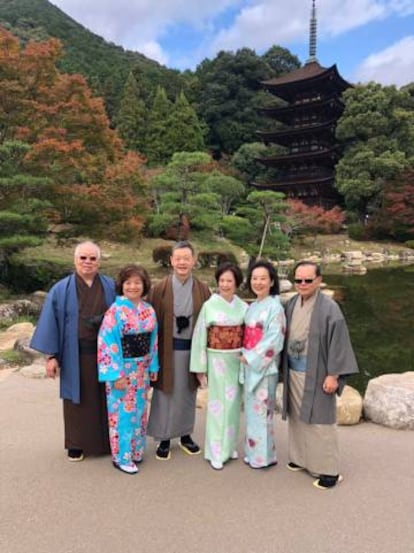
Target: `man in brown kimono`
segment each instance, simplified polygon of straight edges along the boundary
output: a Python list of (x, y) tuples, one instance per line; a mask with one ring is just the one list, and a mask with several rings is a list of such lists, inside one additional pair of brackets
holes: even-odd
[(156, 451), (156, 459), (167, 460), (171, 457), (170, 440), (174, 438), (180, 438), (179, 445), (186, 453), (193, 455), (200, 454), (200, 447), (191, 439), (195, 418), (197, 381), (195, 375), (189, 372), (191, 341), (193, 331), (201, 306), (211, 296), (207, 286), (191, 275), (196, 262), (195, 252), (191, 244), (186, 241), (179, 242), (174, 246), (170, 260), (173, 270), (173, 274), (165, 278), (151, 289), (149, 300), (155, 309), (159, 325), (158, 340), (160, 368), (158, 380), (154, 385), (148, 428), (148, 434), (160, 442)]
[(283, 376), (284, 380), (283, 403), (283, 418), (288, 417), (289, 440), (288, 445), (288, 468), (293, 471), (307, 470), (310, 474), (318, 477), (313, 483), (318, 489), (330, 489), (343, 479), (339, 472), (339, 455), (336, 424), (336, 395), (342, 392), (346, 376), (359, 372), (351, 344), (346, 323), (342, 313), (337, 303), (319, 290), (322, 279), (319, 266), (313, 262), (303, 261), (297, 264), (294, 270), (294, 281), (298, 294), (289, 301), (286, 307), (287, 326), (288, 330), (283, 359)]
[(46, 375), (51, 378), (60, 377), (60, 395), (63, 400), (63, 406), (65, 437), (65, 447), (70, 461), (81, 461), (85, 455), (109, 454), (109, 443), (106, 404), (104, 385), (98, 382), (97, 363), (97, 335), (101, 321), (106, 310), (115, 298), (114, 281), (98, 273), (100, 258), (100, 248), (92, 242), (83, 242), (76, 247), (74, 256), (75, 272), (54, 285), (49, 292), (44, 305), (30, 346), (46, 354)]

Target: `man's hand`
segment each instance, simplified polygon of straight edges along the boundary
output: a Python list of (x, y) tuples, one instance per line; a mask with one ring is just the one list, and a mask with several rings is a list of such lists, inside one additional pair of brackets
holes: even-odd
[(328, 394), (332, 394), (335, 393), (338, 387), (338, 376), (330, 375), (328, 375), (325, 379), (323, 383), (323, 391)]
[(58, 374), (59, 369), (59, 365), (57, 359), (53, 357), (49, 357), (46, 361), (46, 367), (45, 365), (46, 373), (47, 377), (52, 378), (54, 379)]

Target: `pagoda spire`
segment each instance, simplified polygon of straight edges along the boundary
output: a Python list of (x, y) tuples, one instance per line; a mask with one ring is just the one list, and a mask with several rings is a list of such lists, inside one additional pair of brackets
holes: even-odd
[(312, 0), (312, 4), (310, 24), (309, 52), (309, 58), (306, 63), (309, 63), (317, 61), (316, 53), (317, 39), (317, 26), (316, 11), (315, 0)]

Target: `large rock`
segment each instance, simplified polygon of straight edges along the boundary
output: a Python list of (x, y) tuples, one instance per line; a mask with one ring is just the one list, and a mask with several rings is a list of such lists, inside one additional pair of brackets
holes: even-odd
[(362, 416), (363, 400), (361, 394), (353, 387), (346, 385), (340, 397), (337, 398), (337, 406), (336, 410), (337, 422), (338, 425), (353, 425), (358, 424)]
[(398, 374), (388, 374), (380, 376), (369, 381), (363, 403), (364, 413), (365, 417), (373, 422), (397, 429), (407, 429), (414, 430), (414, 371)]
[(18, 323), (11, 326), (5, 331), (0, 333), (0, 352), (12, 349), (14, 348), (15, 344), (18, 340), (31, 338), (34, 330), (33, 324), (29, 322), (22, 323)]
[(25, 315), (38, 315), (40, 311), (40, 306), (33, 302), (33, 301), (23, 299), (17, 300), (11, 303), (6, 303), (0, 304), (0, 319), (13, 319), (20, 316)]

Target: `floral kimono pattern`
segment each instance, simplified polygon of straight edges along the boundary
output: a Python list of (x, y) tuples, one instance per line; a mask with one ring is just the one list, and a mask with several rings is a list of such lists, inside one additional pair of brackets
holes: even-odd
[[(137, 307), (125, 297), (119, 296), (106, 313), (98, 335), (98, 373), (100, 381), (105, 382), (109, 425), (109, 434), (112, 457), (115, 464), (130, 464), (134, 461), (139, 462), (142, 458), (145, 447), (148, 411), (147, 406), (147, 399), (149, 387), (149, 373), (157, 373), (159, 369), (158, 358), (157, 323), (155, 312), (150, 304), (141, 300)], [(125, 347), (125, 336), (137, 338), (142, 350), (142, 342), (148, 346), (145, 354), (132, 357), (125, 356), (131, 353), (131, 348)], [(126, 390), (117, 390), (113, 385), (121, 377), (126, 377), (127, 383)]]
[(206, 373), (208, 380), (208, 400), (204, 455), (207, 460), (223, 463), (230, 459), (237, 447), (241, 406), (241, 387), (238, 380), (240, 364), (240, 348), (232, 349), (220, 349), (208, 347), (215, 344), (208, 343), (208, 334), (212, 327), (223, 327), (223, 343), (230, 342), (226, 336), (230, 327), (237, 327), (243, 325), (244, 315), (247, 309), (247, 304), (235, 295), (230, 303), (217, 294), (213, 294), (209, 300), (205, 302), (200, 312), (193, 334), (190, 367), (190, 371), (196, 373)]
[(283, 308), (278, 297), (269, 296), (264, 299), (251, 304), (245, 316), (245, 332), (242, 353), (247, 363), (241, 366), (240, 380), (244, 385), (244, 400), (246, 423), (245, 454), (245, 461), (253, 467), (258, 468), (271, 465), (277, 462), (273, 420), (275, 405), (275, 395), (278, 378), (278, 368), (280, 356), (284, 341), (286, 322)]

